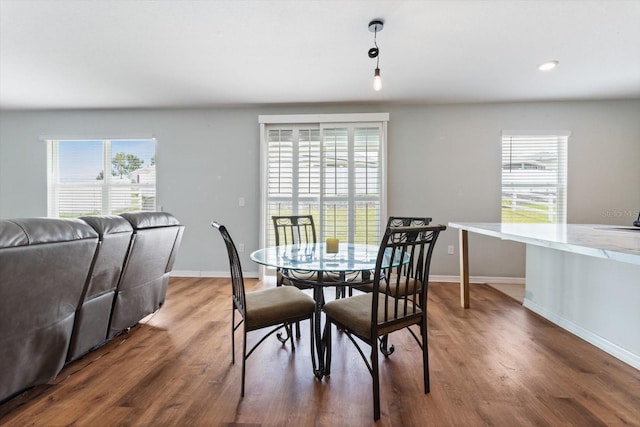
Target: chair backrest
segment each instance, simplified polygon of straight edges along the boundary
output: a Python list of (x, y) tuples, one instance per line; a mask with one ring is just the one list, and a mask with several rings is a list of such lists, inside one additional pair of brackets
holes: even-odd
[(316, 243), (316, 234), (313, 216), (309, 215), (298, 215), (294, 216), (272, 216), (275, 233), (275, 240), (276, 246), (305, 243)]
[(387, 227), (413, 226), (425, 226), (429, 225), (433, 218), (427, 217), (408, 217), (390, 216), (387, 223)]
[(233, 292), (232, 296), (235, 305), (243, 317), (246, 315), (245, 306), (245, 293), (243, 275), (239, 256), (234, 243), (225, 226), (213, 221), (211, 226), (218, 229), (225, 243), (229, 260), (232, 285)]
[[(428, 286), (430, 264), (434, 246), (440, 232), (446, 229), (444, 225), (429, 226), (388, 227), (384, 235), (379, 249), (374, 276), (372, 305), (372, 327), (380, 328), (389, 323), (397, 323), (399, 319), (419, 316), (426, 311), (426, 297)], [(406, 256), (410, 256), (410, 261), (406, 265), (399, 262), (386, 268), (383, 266), (391, 264), (389, 260), (404, 260)], [(380, 312), (382, 317), (378, 317), (378, 306), (386, 307)]]
[[(428, 226), (433, 219), (430, 217), (412, 217), (390, 216), (387, 223), (387, 227), (415, 227)], [(414, 258), (412, 263), (405, 264), (403, 268), (403, 274), (407, 274), (410, 275), (411, 273), (406, 271), (415, 267), (419, 260)]]

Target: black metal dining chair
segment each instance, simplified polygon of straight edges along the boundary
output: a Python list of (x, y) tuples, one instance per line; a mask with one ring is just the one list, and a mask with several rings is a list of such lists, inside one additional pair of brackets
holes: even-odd
[[(431, 223), (432, 219), (431, 217), (417, 217), (395, 216), (389, 216), (386, 227), (418, 227), (427, 226)], [(384, 336), (380, 337), (380, 350), (386, 357), (390, 356), (395, 350), (394, 346), (388, 344), (388, 336)], [(356, 289), (363, 292), (373, 292), (373, 283), (366, 283), (349, 289), (352, 296), (352, 289)], [(396, 291), (394, 289), (395, 283), (394, 279), (387, 282), (383, 282), (381, 286), (384, 288), (388, 284), (391, 288), (390, 290), (392, 294)], [(406, 284), (409, 286), (421, 286), (420, 282), (415, 280), (411, 280)], [(406, 265), (402, 268), (405, 270), (411, 267), (410, 265)], [(422, 303), (420, 300), (419, 302), (420, 306)]]
[[(312, 215), (280, 215), (278, 216), (272, 216), (276, 246), (282, 245), (303, 244), (316, 244), (317, 238), (314, 220)], [(292, 270), (283, 271), (278, 268), (276, 272), (278, 286), (286, 285), (291, 285), (301, 289), (312, 289), (313, 285), (309, 282), (317, 282), (319, 279), (318, 273), (314, 271)], [(328, 272), (324, 272), (321, 277), (324, 282), (333, 282), (339, 279), (338, 275)], [(345, 287), (336, 287), (336, 297), (343, 296)], [(299, 323), (295, 323), (296, 337), (300, 338), (300, 332)]]
[[(292, 351), (296, 350), (290, 324), (309, 319), (313, 372), (316, 372), (316, 362), (313, 356), (314, 340), (313, 326), (315, 309), (315, 301), (299, 289), (289, 286), (272, 288), (246, 293), (240, 260), (234, 243), (225, 226), (213, 221), (211, 225), (219, 231), (225, 243), (229, 259), (232, 289), (232, 315), (231, 328), (232, 350), (232, 364), (235, 364), (235, 331), (243, 324), (242, 376), (241, 395), (244, 396), (245, 384), (246, 361), (256, 348), (269, 336), (279, 330), (284, 328), (287, 335), (284, 339), (280, 338), (284, 345), (290, 338)], [(272, 329), (267, 333), (247, 352), (247, 332), (272, 327)], [(237, 310), (242, 318), (236, 325), (235, 316)]]
[(275, 233), (275, 240), (276, 246), (303, 243), (316, 243), (316, 233), (314, 220), (312, 215), (291, 215), (287, 216), (272, 216)]
[[(425, 395), (430, 390), (428, 356), (427, 327), (427, 294), (430, 263), (435, 243), (441, 231), (447, 228), (441, 224), (437, 226), (403, 227), (388, 227), (379, 248), (373, 282), (373, 291), (345, 298), (327, 302), (323, 308), (326, 318), (323, 338), (326, 346), (326, 374), (330, 375), (331, 359), (331, 335), (332, 325), (336, 325), (350, 340), (356, 346), (372, 377), (374, 420), (380, 419), (380, 391), (377, 341), (382, 337), (405, 328), (409, 331), (422, 350), (422, 364)], [(393, 267), (383, 268), (386, 260), (402, 259), (407, 255), (411, 258), (407, 264), (398, 263)], [(370, 346), (370, 360), (368, 360), (359, 342)], [(419, 336), (410, 327), (414, 325), (419, 326)], [(411, 284), (421, 282), (421, 287)]]
[[(417, 227), (428, 226), (433, 219), (429, 217), (411, 217), (389, 216), (387, 223), (386, 228), (393, 227)], [(366, 283), (362, 285), (354, 286), (354, 288), (363, 292), (370, 292), (374, 289), (372, 283)], [(394, 286), (393, 282), (390, 282), (389, 285)]]
[[(297, 244), (316, 243), (316, 233), (314, 220), (312, 215), (291, 215), (287, 216), (282, 215), (278, 216), (272, 216), (276, 246)], [(300, 289), (310, 289), (313, 287), (307, 284), (308, 281), (314, 281), (318, 279), (316, 273), (310, 272), (301, 272), (287, 271), (285, 275), (279, 267), (276, 271), (277, 278), (276, 282), (278, 286), (294, 286)], [(300, 330), (299, 323), (296, 322), (295, 327), (296, 333), (296, 337), (300, 338)]]
[[(421, 227), (428, 226), (433, 219), (429, 217), (406, 217), (390, 216), (388, 220), (387, 227)], [(411, 269), (418, 268), (417, 263), (419, 259), (414, 259), (413, 261), (404, 265), (401, 270), (401, 274), (406, 277), (404, 278), (413, 276)], [(422, 283), (420, 280), (410, 279), (405, 284), (411, 287), (420, 287)], [(395, 293), (396, 282), (390, 279), (387, 285), (390, 286), (391, 293)], [(421, 294), (419, 289), (415, 289), (417, 295), (420, 296)], [(399, 282), (403, 287), (404, 280), (400, 280)], [(422, 301), (418, 301), (418, 305), (422, 306)], [(411, 288), (410, 292), (414, 292)]]
[[(276, 246), (284, 245), (303, 244), (315, 244), (317, 240), (314, 220), (312, 215), (292, 215), (286, 216), (283, 215), (279, 216), (272, 216), (272, 220), (274, 229), (275, 242)], [(277, 271), (277, 282), (278, 286), (285, 285), (292, 285), (302, 289), (308, 289), (312, 287), (305, 284), (305, 282), (318, 280), (315, 272), (291, 271), (284, 274), (279, 268)]]

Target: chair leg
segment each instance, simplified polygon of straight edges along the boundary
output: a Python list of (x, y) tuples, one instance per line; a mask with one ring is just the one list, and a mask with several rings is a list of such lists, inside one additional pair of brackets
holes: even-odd
[(428, 352), (428, 348), (427, 327), (424, 321), (421, 325), (422, 338), (423, 368), (424, 383), (425, 393), (426, 394), (430, 392), (430, 382)]
[(310, 338), (310, 351), (312, 363), (312, 366), (314, 375), (316, 374), (317, 366), (316, 361), (315, 350), (314, 343), (315, 345), (314, 335), (315, 337), (314, 328), (314, 318), (312, 315), (309, 319), (310, 324), (309, 322), (310, 329), (309, 327), (310, 334), (309, 332)]
[[(295, 342), (293, 334), (294, 326), (293, 324), (285, 324), (285, 328), (287, 331), (289, 337), (290, 337), (292, 352), (295, 351)], [(296, 322), (296, 325), (299, 329), (299, 322)]]
[(371, 361), (373, 389), (374, 420), (380, 419), (380, 396), (379, 377), (378, 354), (378, 350), (374, 340), (371, 347)]
[(380, 349), (384, 356), (388, 357), (393, 353), (395, 349), (393, 345), (389, 346), (388, 343), (388, 335), (385, 335), (380, 338)]
[(236, 307), (232, 306), (232, 314), (231, 331), (231, 335), (232, 347), (231, 345), (232, 353), (232, 364), (235, 364), (235, 308)]
[(325, 354), (324, 375), (329, 376), (331, 369), (332, 351), (331, 325), (331, 322), (327, 317), (325, 324), (322, 340), (324, 341), (325, 347)]
[(300, 327), (300, 322), (296, 322), (295, 326), (296, 332), (296, 338), (298, 338), (298, 340), (301, 336)]
[(246, 357), (246, 352), (247, 334), (246, 330), (243, 326), (243, 356), (242, 365), (241, 394), (242, 398), (244, 396), (245, 388), (245, 381), (246, 363), (247, 355)]
[(286, 342), (290, 339), (292, 339), (292, 335), (293, 327), (291, 323), (284, 323), (285, 334), (284, 338), (281, 332), (277, 332), (276, 335), (277, 339), (284, 345), (286, 345)]

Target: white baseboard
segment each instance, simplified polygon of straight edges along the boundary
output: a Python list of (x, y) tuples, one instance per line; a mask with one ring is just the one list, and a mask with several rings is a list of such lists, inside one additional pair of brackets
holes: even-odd
[(640, 370), (640, 355), (635, 354), (628, 351), (592, 332), (587, 330), (565, 318), (547, 310), (535, 303), (525, 298), (523, 304), (523, 306), (568, 331), (635, 368)]

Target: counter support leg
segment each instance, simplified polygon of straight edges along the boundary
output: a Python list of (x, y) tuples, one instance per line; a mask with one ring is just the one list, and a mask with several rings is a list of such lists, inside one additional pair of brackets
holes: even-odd
[(459, 229), (460, 271), (460, 300), (462, 308), (470, 308), (469, 285), (469, 269), (468, 246), (468, 230)]

